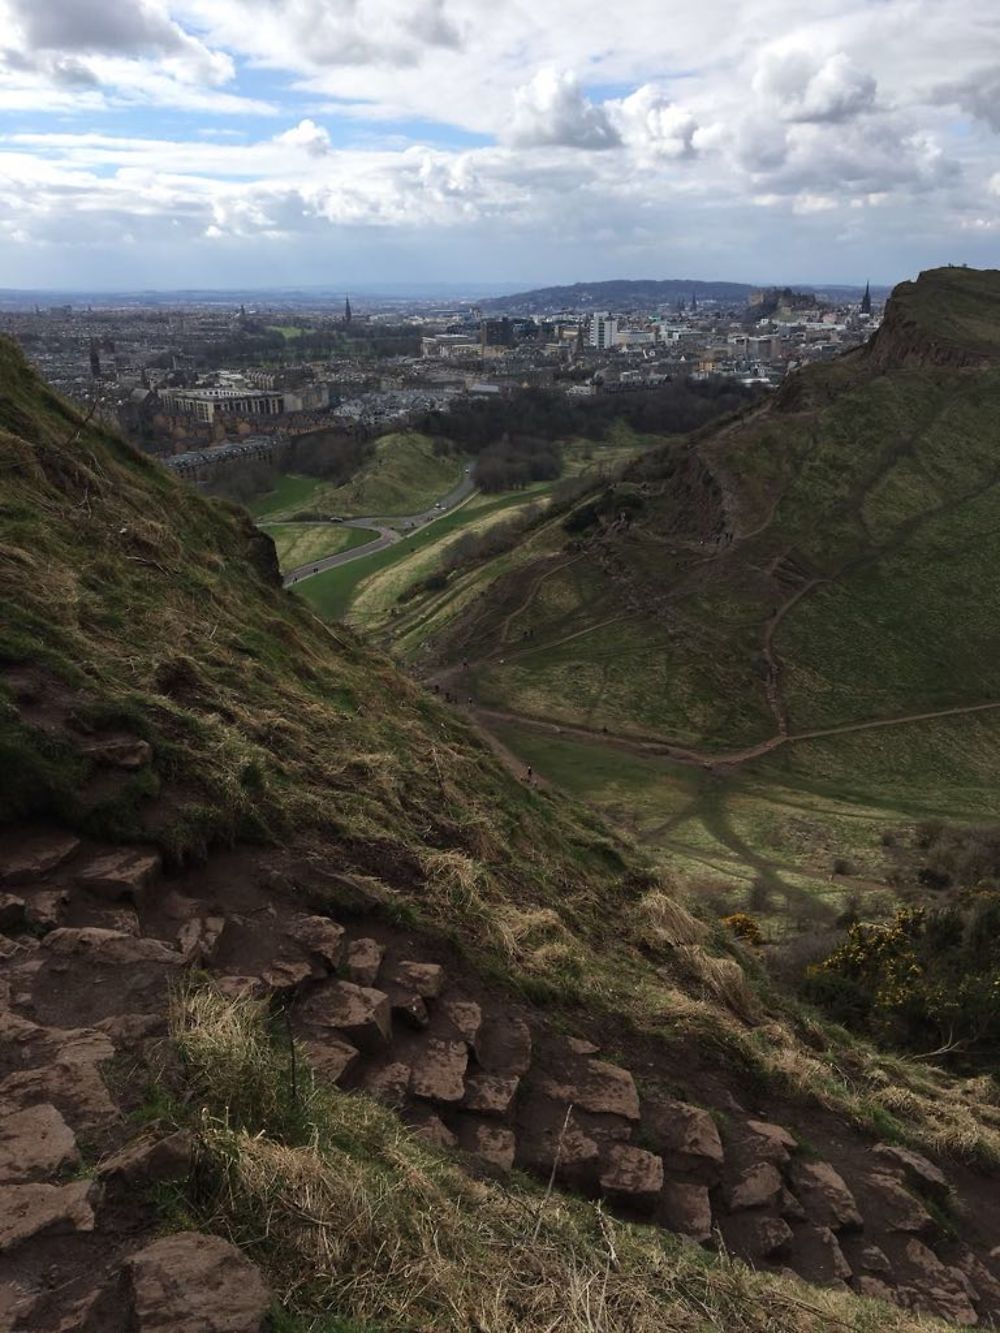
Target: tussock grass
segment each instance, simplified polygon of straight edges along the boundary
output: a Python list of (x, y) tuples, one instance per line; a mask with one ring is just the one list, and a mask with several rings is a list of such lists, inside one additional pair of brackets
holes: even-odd
[[(657, 1230), (617, 1222), (596, 1205), (549, 1193), (515, 1176), (509, 1183), (472, 1179), (448, 1158), (416, 1141), (393, 1115), (364, 1097), (318, 1087), (301, 1066), (298, 1108), (269, 1083), (289, 1080), (288, 1053), (270, 1036), (262, 1004), (226, 998), (208, 989), (182, 992), (175, 1003), (173, 1029), (200, 1113), (200, 1161), (188, 1207), (197, 1222), (231, 1239), (259, 1263), (285, 1309), (284, 1327), (323, 1330), (341, 1321), (382, 1330), (479, 1330), (483, 1333), (651, 1333), (816, 1333), (828, 1329), (896, 1333), (942, 1326), (894, 1309), (755, 1272), (723, 1255), (712, 1257)], [(291, 1118), (274, 1120), (274, 1109), (283, 1105)], [(238, 1089), (241, 1110), (235, 1115), (231, 1098)]]

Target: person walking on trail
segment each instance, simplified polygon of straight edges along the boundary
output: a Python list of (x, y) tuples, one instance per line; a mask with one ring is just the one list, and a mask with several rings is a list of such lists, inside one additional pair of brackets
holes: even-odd
[(533, 785), (533, 768), (529, 765), (526, 770), (526, 780), (529, 785)]

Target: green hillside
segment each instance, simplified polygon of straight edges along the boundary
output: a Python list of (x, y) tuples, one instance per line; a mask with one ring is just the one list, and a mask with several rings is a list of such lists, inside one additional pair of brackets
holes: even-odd
[[(679, 851), (688, 882), (710, 881), (739, 906), (761, 875), (782, 895), (813, 893), (820, 918), (836, 916), (846, 898), (867, 893), (892, 868), (878, 841), (882, 830), (933, 814), (978, 821), (995, 811), (995, 755), (1000, 736), (1000, 662), (995, 651), (1000, 598), (992, 571), (1000, 560), (1000, 363), (982, 359), (1000, 333), (1000, 276), (949, 268), (928, 274), (896, 293), (872, 348), (794, 376), (765, 408), (644, 456), (621, 481), (536, 527), (515, 553), (465, 576), (402, 645), (428, 673), (469, 661), (456, 682), (503, 726), (512, 747), (558, 778), (564, 761), (546, 756), (539, 723), (580, 729), (559, 744), (616, 745), (647, 766), (651, 750), (677, 774), (642, 828), (643, 840), (668, 863)], [(573, 789), (630, 828), (635, 811), (584, 756)], [(712, 800), (681, 798), (691, 768), (713, 771)], [(789, 800), (805, 807), (797, 849), (775, 832), (787, 823)], [(730, 819), (750, 784), (753, 812), (740, 837), (726, 831)], [(830, 888), (831, 866), (839, 858), (865, 866)]]
[(373, 534), (370, 530), (316, 523), (268, 523), (261, 525), (263, 530), (274, 541), (279, 565), (283, 573), (327, 556), (349, 550), (372, 540)]
[[(13, 1055), (5, 1077), (4, 1228), (20, 1327), (139, 1328), (138, 1306), (212, 1301), (256, 1333), (328, 1333), (335, 1329), (687, 1333), (717, 1327), (756, 1333), (925, 1329), (933, 1316), (988, 1321), (1000, 1310), (992, 1203), (1000, 1152), (994, 1090), (987, 1079), (958, 1079), (932, 1064), (886, 1056), (787, 997), (762, 973), (758, 955), (705, 913), (690, 915), (652, 861), (582, 805), (527, 776), (503, 745), (489, 743), (449, 701), (415, 682), (349, 628), (326, 626), (281, 588), (273, 544), (239, 508), (207, 499), (75, 411), (40, 384), (10, 343), (0, 342), (0, 870), (3, 887), (0, 988)], [(568, 625), (603, 576), (558, 590), (544, 576), (587, 554), (593, 533), (567, 555), (559, 548), (508, 603), (498, 634), (526, 652), (539, 600)], [(533, 560), (554, 546), (561, 517), (543, 518), (525, 548)], [(20, 1151), (41, 1125), (57, 1146)], [(608, 535), (610, 570), (616, 544), (640, 539), (623, 529)]]

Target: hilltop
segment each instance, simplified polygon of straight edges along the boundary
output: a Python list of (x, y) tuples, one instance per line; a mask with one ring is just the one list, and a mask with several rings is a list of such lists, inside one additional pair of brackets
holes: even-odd
[[(709, 918), (687, 913), (653, 864), (582, 806), (520, 773), (455, 709), (349, 630), (325, 627), (281, 588), (273, 546), (238, 508), (203, 498), (57, 399), (6, 343), (0, 346), (0, 664), (0, 1015), (7, 1038), (0, 1077), (0, 1291), (12, 1330), (130, 1333), (191, 1328), (323, 1333), (350, 1328), (696, 1330), (917, 1329), (915, 1310), (971, 1324), (1000, 1310), (994, 1203), (1000, 1136), (990, 1087), (879, 1053), (777, 993), (750, 952)], [(678, 469), (667, 456), (652, 463), (665, 497)], [(641, 495), (646, 473), (621, 484)]]
[(549, 311), (595, 309), (632, 310), (657, 308), (664, 305), (673, 305), (682, 299), (687, 303), (693, 294), (699, 299), (709, 299), (736, 305), (745, 305), (756, 288), (749, 284), (680, 279), (652, 280), (618, 280), (582, 282), (569, 285), (549, 287), (493, 298), (480, 303), (482, 309), (524, 315)]

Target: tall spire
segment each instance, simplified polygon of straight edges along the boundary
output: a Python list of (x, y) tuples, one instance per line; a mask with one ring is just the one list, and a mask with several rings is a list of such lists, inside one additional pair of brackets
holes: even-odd
[(697, 305), (696, 293), (692, 289), (690, 305), (690, 310), (692, 314), (697, 313), (698, 306)]
[(860, 307), (861, 314), (871, 314), (872, 306), (870, 290), (870, 283), (866, 281), (866, 286)]
[(352, 320), (352, 311), (349, 296), (345, 298), (344, 321), (346, 325), (350, 325)]

